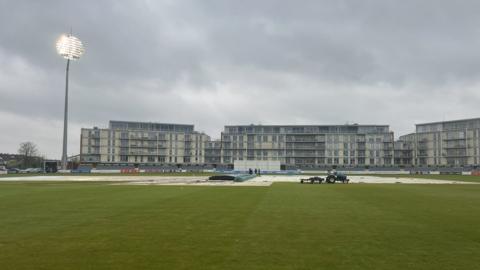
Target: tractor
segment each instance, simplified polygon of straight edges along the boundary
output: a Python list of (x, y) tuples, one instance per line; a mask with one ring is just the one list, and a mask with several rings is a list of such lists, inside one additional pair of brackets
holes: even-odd
[(326, 178), (326, 183), (328, 183), (332, 184), (338, 181), (338, 182), (347, 183), (348, 185), (349, 180), (345, 174), (336, 172), (332, 172), (334, 173), (329, 173)]

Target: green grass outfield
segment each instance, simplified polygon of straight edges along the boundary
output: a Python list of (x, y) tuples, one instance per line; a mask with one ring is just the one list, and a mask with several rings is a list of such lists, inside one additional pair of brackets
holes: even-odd
[(372, 174), (368, 175), (368, 174), (364, 176), (368, 176), (388, 177), (407, 178), (429, 179), (442, 180), (458, 181), (471, 182), (480, 182), (480, 176), (466, 175), (451, 175), (429, 174), (418, 175), (402, 174)]
[(480, 265), (480, 185), (403, 185), (399, 184), (305, 185), (290, 183), (276, 183), (269, 187), (151, 186), (115, 186), (102, 183), (51, 183), (0, 182), (0, 269), (251, 269), (477, 269)]
[[(406, 178), (430, 179), (439, 180), (459, 181), (468, 182), (480, 182), (480, 176), (466, 175), (458, 175), (450, 174), (452, 175), (440, 174), (386, 174), (348, 174), (348, 176), (366, 176), (383, 177)], [(305, 175), (317, 175), (319, 174), (305, 173)]]

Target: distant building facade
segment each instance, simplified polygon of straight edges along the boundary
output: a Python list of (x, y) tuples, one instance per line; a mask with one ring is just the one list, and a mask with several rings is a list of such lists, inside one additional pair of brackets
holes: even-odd
[(332, 125), (310, 126), (290, 125), (286, 126), (266, 125), (241, 125), (239, 126), (226, 126), (221, 135), (221, 160), (223, 164), (232, 164), (236, 160), (279, 160), (282, 166), (288, 169), (295, 168), (316, 168), (338, 166), (354, 167), (359, 166), (393, 166), (394, 134), (389, 129), (389, 125)]
[(397, 140), (395, 141), (394, 146), (394, 165), (404, 167), (409, 167), (413, 166), (415, 158), (414, 156), (415, 152), (414, 150), (416, 137), (415, 133), (402, 136)]
[(448, 166), (453, 167), (476, 166), (480, 163), (480, 118), (468, 119), (449, 121), (417, 124), (415, 133), (403, 136), (397, 142), (403, 142), (405, 148), (403, 152), (396, 152), (396, 161), (407, 160), (402, 158), (407, 156), (411, 157), (411, 165), (422, 167), (437, 167)]
[(6, 168), (6, 162), (2, 159), (4, 158), (0, 157), (0, 169), (3, 170)]
[(140, 122), (116, 121), (110, 121), (108, 128), (101, 129), (97, 128), (83, 128), (81, 131), (81, 144), (80, 159), (82, 163), (101, 163), (144, 164), (156, 165), (169, 164), (204, 164), (204, 153), (205, 145), (210, 139), (206, 134), (195, 131), (193, 125), (171, 124)]
[(221, 157), (221, 140), (210, 140), (212, 141), (207, 141), (205, 144), (205, 151), (204, 149), (205, 156), (204, 158), (205, 164), (210, 165), (216, 166), (217, 165), (222, 164)]
[(478, 166), (480, 159), (480, 118), (462, 120), (417, 124), (415, 132), (401, 136), (395, 142), (394, 134), (387, 125), (229, 125), (225, 127), (218, 140), (211, 140), (208, 135), (194, 130), (193, 125), (119, 121), (110, 121), (108, 128), (85, 128), (81, 129), (80, 163), (85, 164), (103, 164), (161, 166), (194, 166), (232, 168), (235, 161), (279, 161), (282, 169), (321, 169), (337, 167), (341, 168), (410, 167), (467, 167)]

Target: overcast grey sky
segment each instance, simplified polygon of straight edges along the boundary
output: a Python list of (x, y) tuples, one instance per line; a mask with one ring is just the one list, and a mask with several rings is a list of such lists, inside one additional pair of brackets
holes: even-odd
[(360, 1), (275, 1), (271, 0), (239, 1), (178, 1), (42, 1), (0, 0), (0, 152), (16, 152), (21, 141), (33, 141), (39, 146), (40, 152), (51, 158), (60, 158), (62, 140), (65, 61), (56, 54), (55, 43), (59, 36), (73, 28), (73, 33), (85, 43), (85, 55), (71, 66), (70, 91), (69, 154), (78, 154), (80, 127), (106, 127), (109, 119), (195, 124), (196, 129), (216, 138), (225, 124), (343, 124), (347, 123), (372, 124), (389, 124), (397, 137), (414, 130), (414, 123), (480, 117), (480, 1), (407, 1), (370, 0)]

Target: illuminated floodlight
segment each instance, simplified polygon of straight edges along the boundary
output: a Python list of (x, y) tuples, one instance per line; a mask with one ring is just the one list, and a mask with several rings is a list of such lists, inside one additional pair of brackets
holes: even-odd
[(56, 48), (59, 55), (60, 55), (64, 58), (70, 60), (76, 60), (80, 58), (84, 51), (84, 48), (82, 43), (79, 39), (74, 36), (70, 34), (71, 35), (62, 35), (58, 40), (56, 44)]

